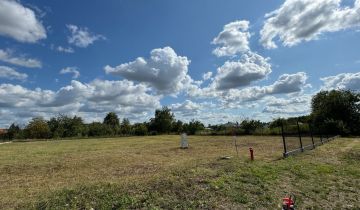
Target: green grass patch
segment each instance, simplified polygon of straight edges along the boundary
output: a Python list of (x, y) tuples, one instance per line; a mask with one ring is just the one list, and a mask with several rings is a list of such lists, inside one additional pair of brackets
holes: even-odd
[[(231, 137), (190, 137), (190, 150), (179, 150), (179, 136), (152, 136), (148, 137), (96, 140), (88, 140), (48, 142), (14, 143), (0, 146), (0, 185), (0, 209), (167, 209), (278, 209), (282, 198), (288, 193), (296, 194), (298, 209), (360, 209), (360, 182), (358, 162), (360, 143), (359, 139), (337, 139), (313, 150), (281, 160), (282, 142), (276, 137), (240, 137), (237, 144), (241, 145), (238, 157), (233, 146)], [(250, 161), (248, 155), (248, 146), (254, 147), (256, 161)], [(218, 159), (225, 155), (233, 156), (228, 160)]]

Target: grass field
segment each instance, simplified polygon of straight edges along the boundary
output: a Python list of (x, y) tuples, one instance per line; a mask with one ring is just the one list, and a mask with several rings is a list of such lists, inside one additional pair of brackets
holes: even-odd
[[(190, 149), (185, 150), (179, 149), (180, 136), (150, 136), (148, 137), (131, 137), (112, 139), (101, 139), (46, 141), (4, 144), (0, 145), (0, 209), (127, 209), (131, 208), (160, 209), (197, 209), (201, 208), (212, 209), (279, 209), (282, 197), (289, 192), (296, 194), (298, 209), (360, 209), (360, 139), (353, 139), (340, 138), (312, 150), (286, 159), (282, 159), (282, 146), (280, 137), (246, 136), (237, 138), (239, 149), (239, 157), (236, 153), (232, 137), (207, 136), (209, 137), (189, 136)], [(255, 161), (249, 161), (248, 147), (253, 147), (255, 152)], [(220, 156), (233, 156), (228, 160), (221, 160)]]

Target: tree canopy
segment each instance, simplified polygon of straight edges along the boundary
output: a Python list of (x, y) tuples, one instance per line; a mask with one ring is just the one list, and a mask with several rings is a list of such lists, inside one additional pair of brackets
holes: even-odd
[(312, 99), (311, 107), (312, 111), (311, 116), (315, 125), (320, 128), (327, 130), (329, 132), (337, 132), (341, 134), (360, 134), (360, 95), (359, 93), (347, 90), (333, 90), (331, 91), (322, 91), (316, 94)]
[(118, 134), (120, 130), (120, 121), (116, 113), (114, 112), (109, 112), (106, 116), (103, 121), (103, 124), (108, 126), (112, 132), (114, 134)]
[(175, 118), (174, 120), (174, 115), (168, 107), (164, 107), (161, 109), (157, 109), (155, 112), (155, 117), (150, 120), (150, 124), (151, 130), (155, 131), (160, 134), (167, 133), (169, 133), (171, 130), (173, 122), (174, 124)]
[(40, 117), (35, 117), (37, 118), (33, 118), (26, 127), (25, 129), (27, 138), (38, 139), (44, 139), (52, 137), (50, 135), (51, 133), (49, 127), (47, 123), (44, 119)]

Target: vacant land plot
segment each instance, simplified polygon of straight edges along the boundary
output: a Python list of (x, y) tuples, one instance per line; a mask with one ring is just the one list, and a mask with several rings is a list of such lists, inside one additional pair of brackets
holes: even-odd
[[(99, 139), (52, 141), (4, 144), (0, 146), (0, 209), (9, 209), (13, 208), (26, 209), (92, 209), (164, 208), (195, 209), (200, 208), (221, 209), (238, 208), (260, 208), (277, 209), (285, 193), (294, 193), (297, 197), (297, 202), (300, 209), (310, 208), (327, 209), (331, 208), (346, 209), (360, 209), (360, 203), (360, 140), (340, 138), (315, 149), (286, 159), (282, 159), (282, 150), (281, 137), (246, 136), (237, 138), (239, 149), (238, 157), (233, 144), (233, 137), (205, 137), (193, 136), (189, 137), (190, 148), (185, 150), (179, 149), (180, 136), (153, 136), (149, 137), (131, 137), (111, 139)], [(256, 161), (249, 161), (248, 147), (254, 148)], [(221, 156), (233, 156), (228, 160), (222, 160)]]

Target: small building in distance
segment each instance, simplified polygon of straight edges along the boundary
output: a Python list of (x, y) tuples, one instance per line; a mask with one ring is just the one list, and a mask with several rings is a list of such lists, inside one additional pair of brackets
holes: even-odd
[(4, 129), (0, 128), (0, 135), (5, 134), (7, 133), (7, 129)]

